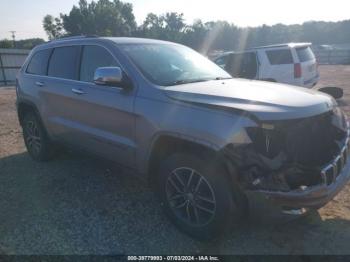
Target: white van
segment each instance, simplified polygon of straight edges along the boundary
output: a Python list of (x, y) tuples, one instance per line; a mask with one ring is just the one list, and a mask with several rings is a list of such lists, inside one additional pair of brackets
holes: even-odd
[(214, 62), (223, 68), (234, 77), (270, 81), (312, 88), (318, 82), (319, 76), (316, 59), (310, 47), (312, 43), (290, 43), (288, 44), (273, 45), (253, 48), (239, 52), (227, 52), (214, 59)]

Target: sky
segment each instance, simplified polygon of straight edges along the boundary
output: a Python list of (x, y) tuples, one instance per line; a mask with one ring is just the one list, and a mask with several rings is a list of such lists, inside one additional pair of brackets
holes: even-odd
[[(222, 20), (226, 20), (242, 27), (249, 26), (258, 26), (263, 24), (272, 25), (278, 23), (290, 24), (301, 23), (312, 20), (321, 21), (338, 21), (350, 19), (350, 2), (347, 0), (291, 0), (287, 1), (279, 0), (242, 0), (238, 1), (234, 0), (124, 0), (133, 4), (135, 17), (138, 24), (141, 24), (143, 20), (149, 12), (160, 14), (172, 11), (183, 13), (187, 23), (191, 23), (196, 19), (202, 19), (203, 21)], [(16, 31), (16, 39), (23, 39), (27, 38), (38, 37), (46, 39), (46, 35), (42, 27), (42, 19), (47, 13), (57, 17), (60, 13), (68, 13), (71, 9), (73, 5), (78, 3), (78, 0), (0, 0), (0, 39), (7, 38), (11, 38), (11, 30)]]

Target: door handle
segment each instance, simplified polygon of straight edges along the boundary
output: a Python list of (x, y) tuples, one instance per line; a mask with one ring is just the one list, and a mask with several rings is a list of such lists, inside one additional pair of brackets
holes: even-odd
[(39, 87), (43, 87), (44, 85), (44, 83), (39, 81), (36, 81), (35, 84)]
[(80, 95), (86, 94), (86, 92), (85, 92), (81, 89), (77, 89), (73, 88), (72, 91), (74, 93)]

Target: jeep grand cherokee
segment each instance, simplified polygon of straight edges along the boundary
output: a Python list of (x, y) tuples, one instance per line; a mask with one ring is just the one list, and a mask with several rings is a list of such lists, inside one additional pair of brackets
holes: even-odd
[(191, 49), (178, 44), (154, 40), (127, 38), (74, 37), (53, 41), (36, 47), (31, 53), (20, 71), (17, 81), (17, 104), (19, 120), (22, 127), (25, 144), (31, 157), (41, 162), (53, 158), (56, 143), (71, 145), (107, 158), (133, 168), (146, 176), (157, 193), (166, 214), (181, 230), (196, 238), (212, 238), (222, 233), (233, 220), (249, 210), (251, 193), (272, 203), (280, 212), (294, 214), (321, 207), (336, 195), (348, 181), (350, 165), (348, 159), (349, 129), (345, 116), (331, 97), (323, 93), (280, 84), (239, 79), (233, 79), (221, 68)]

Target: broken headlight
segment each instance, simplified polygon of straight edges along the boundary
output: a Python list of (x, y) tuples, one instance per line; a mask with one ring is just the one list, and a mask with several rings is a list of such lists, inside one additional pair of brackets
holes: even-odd
[(332, 124), (336, 127), (342, 130), (343, 131), (347, 131), (348, 126), (347, 121), (347, 120), (344, 113), (341, 108), (337, 106), (333, 108), (333, 111)]

